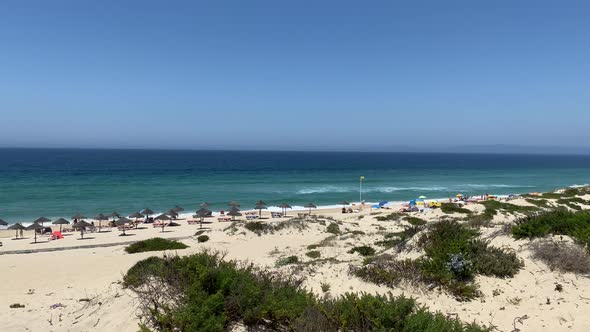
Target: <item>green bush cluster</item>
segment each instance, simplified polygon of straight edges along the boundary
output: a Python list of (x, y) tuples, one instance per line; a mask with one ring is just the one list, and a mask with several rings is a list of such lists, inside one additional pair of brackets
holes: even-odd
[(306, 255), (307, 256), (313, 259), (316, 259), (320, 257), (321, 255), (320, 251), (314, 250), (307, 252)]
[(386, 255), (376, 258), (364, 267), (350, 269), (353, 274), (365, 280), (394, 287), (401, 281), (407, 281), (426, 285), (433, 284), (441, 286), (460, 300), (471, 300), (479, 295), (477, 286), (473, 281), (475, 274), (499, 277), (513, 277), (522, 267), (522, 262), (515, 253), (489, 246), (487, 242), (477, 239), (478, 232), (453, 221), (445, 220), (432, 225), (429, 230), (420, 237), (417, 242), (420, 247), (424, 249), (425, 255), (415, 260), (396, 261), (393, 257)]
[(139, 262), (128, 271), (124, 278), (124, 285), (138, 294), (142, 325), (142, 330), (171, 331), (226, 331), (237, 323), (243, 324), (249, 330), (332, 331), (458, 331), (488, 331), (488, 329), (472, 324), (466, 324), (438, 313), (433, 314), (412, 299), (401, 296), (395, 297), (390, 294), (383, 296), (348, 293), (332, 299), (320, 298), (305, 290), (300, 280), (257, 269), (251, 265), (241, 265), (235, 262), (225, 261), (217, 254), (205, 252), (187, 257), (151, 258)]
[(551, 205), (550, 205), (548, 200), (546, 199), (526, 198), (525, 200), (529, 203), (530, 203), (540, 208), (551, 208)]
[(471, 210), (460, 207), (458, 204), (452, 203), (442, 203), (441, 206), (441, 211), (448, 214), (455, 213), (467, 214), (471, 214)]
[(251, 221), (244, 223), (244, 227), (260, 236), (263, 234), (269, 234), (289, 228), (294, 228), (298, 230), (302, 230), (308, 227), (304, 221), (306, 221), (302, 218), (291, 218), (291, 219), (275, 223), (266, 223), (259, 221)]
[(340, 230), (339, 225), (335, 223), (331, 223), (327, 226), (326, 231), (326, 232), (337, 235), (341, 233)]
[(151, 239), (145, 240), (134, 243), (126, 247), (125, 250), (126, 252), (131, 254), (152, 251), (173, 250), (180, 249), (184, 249), (189, 247), (183, 243), (171, 240), (160, 238), (153, 238)]
[(209, 236), (205, 235), (201, 235), (197, 237), (197, 241), (200, 243), (207, 242), (209, 240)]
[(402, 213), (396, 212), (383, 216), (379, 216), (375, 217), (376, 220), (381, 221), (398, 221), (402, 219), (405, 215)]
[(294, 264), (298, 263), (299, 262), (299, 258), (296, 256), (287, 256), (289, 257), (284, 257), (277, 260), (276, 265), (278, 267)]
[(386, 233), (384, 236), (384, 240), (376, 241), (375, 244), (387, 248), (391, 248), (397, 246), (403, 245), (416, 234), (424, 228), (421, 226), (411, 226), (409, 227), (404, 227), (404, 230), (400, 232)]
[(371, 256), (375, 254), (376, 253), (375, 249), (369, 246), (357, 246), (348, 251), (348, 253), (357, 253), (361, 255), (362, 256)]
[(561, 235), (567, 235), (572, 237), (577, 241), (586, 246), (590, 246), (590, 213), (586, 211), (579, 211), (573, 212), (562, 208), (533, 215), (527, 216), (516, 221), (516, 225), (512, 229), (513, 236), (518, 239), (525, 238), (533, 238), (544, 237), (550, 234)]
[(557, 200), (556, 203), (563, 205), (565, 205), (574, 210), (582, 210), (582, 207), (578, 204), (589, 205), (590, 205), (590, 202), (578, 197), (572, 197), (568, 198), (562, 198)]
[(427, 221), (423, 219), (417, 217), (413, 217), (409, 216), (411, 217), (406, 217), (405, 220), (413, 226), (419, 226), (426, 225), (427, 223)]

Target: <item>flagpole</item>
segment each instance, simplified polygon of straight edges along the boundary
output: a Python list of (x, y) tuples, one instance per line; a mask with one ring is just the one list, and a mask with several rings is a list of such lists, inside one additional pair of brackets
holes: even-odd
[(364, 176), (361, 176), (359, 180), (359, 203), (362, 203), (362, 182), (364, 178)]

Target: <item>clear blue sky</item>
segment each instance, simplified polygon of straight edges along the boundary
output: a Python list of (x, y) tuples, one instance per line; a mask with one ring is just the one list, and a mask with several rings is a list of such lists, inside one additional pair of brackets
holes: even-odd
[(590, 2), (586, 1), (241, 1), (6, 1), (0, 2), (0, 146), (47, 147), (198, 148), (251, 149), (350, 149), (457, 144), (590, 145)]

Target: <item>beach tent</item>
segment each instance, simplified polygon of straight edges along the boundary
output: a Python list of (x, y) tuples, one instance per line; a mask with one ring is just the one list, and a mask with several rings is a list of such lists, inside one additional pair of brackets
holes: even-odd
[(37, 230), (43, 230), (44, 228), (44, 227), (36, 222), (35, 222), (31, 224), (32, 225), (26, 227), (26, 230), (33, 230), (34, 232), (34, 243), (37, 243)]
[(64, 224), (68, 224), (71, 223), (63, 218), (60, 218), (56, 220), (51, 223), (55, 225), (60, 225), (60, 235), (62, 231), (62, 227)]
[(9, 224), (7, 222), (1, 219), (0, 220), (0, 226), (6, 226)]
[(285, 203), (283, 203), (278, 206), (283, 209), (283, 216), (287, 217), (286, 216), (286, 209), (290, 209), (292, 208), (289, 204)]
[(18, 231), (20, 230), (24, 230), (27, 228), (22, 225), (23, 224), (17, 223), (8, 227), (9, 230), (16, 230), (15, 239), (18, 239)]
[(162, 221), (164, 222), (161, 222), (162, 232), (164, 232), (164, 227), (165, 229), (166, 223), (164, 221), (168, 221), (172, 220), (172, 219), (169, 215), (165, 214), (161, 214), (154, 219), (157, 220)]
[(318, 207), (314, 204), (310, 202), (311, 203), (309, 203), (304, 206), (305, 208), (309, 208), (309, 213), (311, 216), (311, 210), (312, 208), (315, 209)]
[(132, 221), (124, 217), (121, 217), (114, 222), (117, 227), (121, 227), (122, 231), (121, 237), (126, 235), (125, 231), (126, 229), (126, 225), (132, 223)]
[(81, 239), (83, 239), (84, 234), (84, 230), (85, 232), (86, 228), (90, 228), (94, 227), (93, 225), (83, 220), (82, 220), (71, 226), (80, 230)]
[(388, 201), (381, 201), (377, 204), (382, 207), (389, 203)]

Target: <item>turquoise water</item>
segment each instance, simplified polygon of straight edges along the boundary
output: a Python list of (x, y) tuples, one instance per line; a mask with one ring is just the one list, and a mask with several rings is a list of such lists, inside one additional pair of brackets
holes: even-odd
[(207, 201), (216, 209), (223, 209), (230, 200), (240, 201), (243, 209), (252, 208), (255, 201), (261, 199), (273, 206), (285, 201), (297, 207), (313, 201), (316, 205), (333, 205), (342, 200), (359, 201), (359, 176), (364, 175), (363, 199), (369, 202), (409, 200), (421, 195), (431, 198), (442, 198), (452, 196), (459, 192), (469, 195), (486, 193), (501, 194), (547, 191), (562, 187), (590, 183), (590, 156), (487, 155), (461, 154), (270, 152), (187, 151), (109, 150), (0, 149), (0, 218), (10, 222), (29, 222), (38, 217), (69, 217), (79, 212), (88, 216), (116, 211), (122, 214), (128, 214), (147, 207), (155, 211), (165, 211), (179, 204), (188, 211), (196, 211), (199, 203)]

